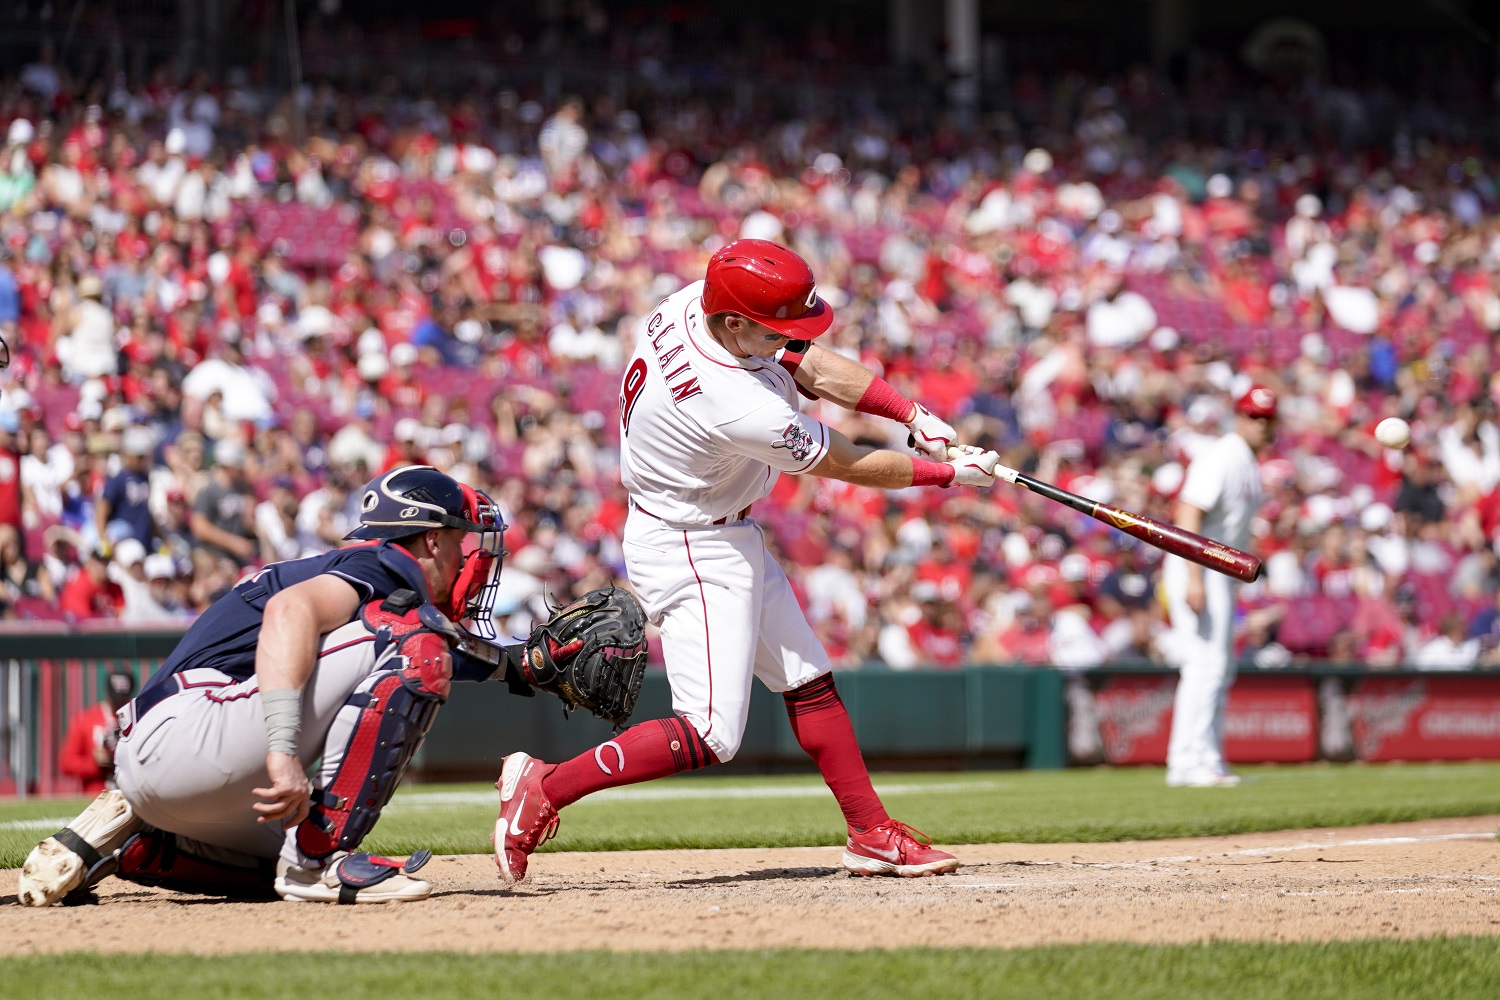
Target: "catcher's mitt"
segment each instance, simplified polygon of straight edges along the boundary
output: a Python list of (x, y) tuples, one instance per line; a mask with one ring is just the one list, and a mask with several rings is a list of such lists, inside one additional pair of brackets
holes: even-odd
[(524, 646), (523, 669), (527, 680), (536, 687), (556, 695), (565, 703), (565, 715), (578, 706), (619, 728), (629, 719), (638, 698), (647, 659), (644, 611), (632, 594), (615, 586), (594, 589), (571, 604), (556, 611), (548, 621), (533, 628)]

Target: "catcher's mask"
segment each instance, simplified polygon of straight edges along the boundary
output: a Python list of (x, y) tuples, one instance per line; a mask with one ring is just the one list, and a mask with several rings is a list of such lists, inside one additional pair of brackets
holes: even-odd
[(469, 630), (482, 637), (492, 639), (496, 637), (492, 614), (504, 555), (503, 538), (505, 527), (498, 508), (487, 494), (464, 484), (466, 517), (479, 527), (471, 529), (465, 540), (465, 558), (454, 585), (450, 617), (457, 622), (463, 622)]
[(361, 524), (344, 537), (367, 540), (404, 538), (434, 528), (459, 528), (469, 533), (465, 541), (465, 558), (453, 587), (452, 601), (444, 610), (453, 621), (468, 621), (472, 631), (488, 639), (495, 636), (490, 610), (495, 599), (503, 551), (504, 526), (498, 508), (487, 494), (463, 484), (431, 466), (409, 466), (394, 470), (372, 480), (365, 488), (361, 503)]

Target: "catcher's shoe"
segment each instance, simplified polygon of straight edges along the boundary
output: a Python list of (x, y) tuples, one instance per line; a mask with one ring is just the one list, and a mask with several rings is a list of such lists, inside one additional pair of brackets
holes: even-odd
[(931, 840), (923, 833), (898, 821), (892, 820), (859, 833), (850, 833), (842, 859), (843, 866), (852, 874), (861, 876), (882, 875), (913, 877), (953, 873), (961, 864), (953, 855), (931, 847)]
[(281, 898), (288, 901), (308, 901), (343, 904), (396, 903), (426, 899), (431, 893), (431, 884), (411, 876), (431, 858), (430, 852), (423, 850), (415, 853), (407, 859), (392, 859), (363, 852), (347, 854), (316, 869), (293, 865), (283, 860), (278, 861), (274, 889)]
[(121, 792), (113, 789), (101, 793), (79, 816), (61, 830), (42, 841), (29, 854), (19, 876), (19, 900), (22, 905), (40, 907), (52, 905), (82, 884), (91, 872), (99, 872), (97, 881), (111, 872), (109, 861), (127, 839), (141, 829), (142, 824)]
[(514, 753), (505, 758), (498, 786), (500, 790), (500, 810), (493, 837), (496, 859), (501, 879), (509, 886), (525, 879), (530, 853), (555, 835), (559, 824), (558, 813), (542, 790), (542, 781), (553, 767), (524, 753)]

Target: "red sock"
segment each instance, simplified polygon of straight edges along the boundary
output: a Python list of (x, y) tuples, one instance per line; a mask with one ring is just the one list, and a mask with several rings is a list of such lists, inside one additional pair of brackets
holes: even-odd
[(807, 685), (783, 694), (792, 728), (801, 746), (813, 759), (836, 798), (851, 830), (862, 831), (889, 821), (889, 817), (873, 788), (846, 709), (835, 688), (832, 674), (826, 674)]
[(543, 790), (555, 808), (560, 809), (595, 791), (645, 781), (715, 764), (719, 761), (691, 723), (678, 716), (639, 723), (599, 746), (557, 766), (543, 780)]

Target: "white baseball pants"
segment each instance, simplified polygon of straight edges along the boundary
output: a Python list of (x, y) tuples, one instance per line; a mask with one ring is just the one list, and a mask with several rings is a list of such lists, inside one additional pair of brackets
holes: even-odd
[(718, 526), (676, 527), (632, 508), (625, 529), (623, 547), (629, 578), (648, 616), (660, 630), (674, 711), (691, 722), (721, 762), (730, 760), (740, 748), (747, 720), (752, 677), (779, 694), (806, 684), (832, 669), (830, 659), (806, 620), (783, 570), (767, 549), (761, 527), (749, 519)]
[(1177, 556), (1168, 556), (1164, 562), (1162, 580), (1171, 627), (1168, 637), (1168, 659), (1181, 669), (1175, 694), (1167, 763), (1168, 780), (1206, 774), (1217, 775), (1227, 770), (1223, 754), (1224, 720), (1228, 692), (1234, 678), (1233, 633), (1236, 585), (1229, 577), (1205, 569), (1203, 614), (1194, 613), (1185, 603), (1189, 563)]

